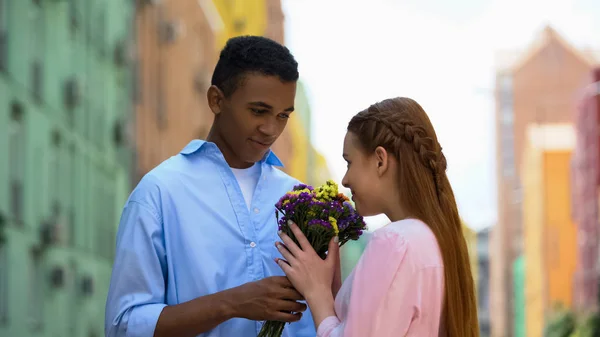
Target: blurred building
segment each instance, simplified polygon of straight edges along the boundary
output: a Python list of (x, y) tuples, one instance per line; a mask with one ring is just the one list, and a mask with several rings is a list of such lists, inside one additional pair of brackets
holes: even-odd
[(576, 144), (572, 161), (572, 177), (573, 197), (572, 202), (573, 218), (578, 228), (578, 268), (575, 280), (575, 300), (577, 309), (588, 312), (598, 308), (598, 288), (599, 276), (598, 263), (600, 226), (599, 215), (600, 159), (600, 68), (596, 68), (589, 75), (581, 94), (581, 99), (575, 111)]
[(523, 225), (524, 245), (523, 254), (527, 268), (525, 280), (526, 298), (525, 308), (527, 336), (542, 336), (546, 316), (559, 304), (568, 308), (572, 306), (573, 298), (573, 282), (576, 268), (577, 240), (576, 228), (571, 217), (571, 208), (570, 165), (572, 152), (575, 144), (575, 135), (573, 126), (569, 123), (545, 124), (529, 125), (522, 169), (523, 193)]
[[(496, 107), (498, 199), (498, 222), (493, 236), (491, 260), (491, 295), (492, 335), (496, 337), (510, 336), (514, 331), (513, 323), (514, 319), (515, 295), (513, 271), (514, 263), (523, 252), (522, 223), (523, 216), (521, 171), (524, 150), (526, 142), (526, 128), (532, 124), (571, 123), (573, 119), (573, 112), (574, 97), (581, 85), (581, 80), (592, 68), (595, 62), (591, 55), (576, 49), (567, 42), (551, 27), (546, 27), (526, 52), (511, 52), (498, 55), (498, 68), (496, 78)], [(530, 267), (530, 263), (525, 261), (526, 266)]]
[[(463, 234), (466, 240), (468, 251), (471, 270), (473, 277), (475, 286), (478, 283), (479, 276), (478, 273), (478, 260), (477, 237), (477, 232), (471, 228), (463, 222), (462, 228), (463, 230)], [(477, 291), (477, 288), (474, 289)]]
[(130, 189), (129, 177), (130, 153), (127, 136), (131, 107), (127, 46), (130, 39), (130, 24), (133, 13), (132, 1), (44, 1), (0, 0), (0, 141), (0, 336), (103, 336), (103, 315), (113, 256), (114, 240), (121, 207)]
[(477, 269), (477, 280), (476, 284), (477, 288), (478, 312), (480, 331), (482, 337), (490, 337), (490, 322), (489, 299), (490, 295), (489, 276), (489, 259), (490, 255), (489, 248), (490, 235), (494, 227), (488, 227), (481, 230), (476, 233), (477, 237), (476, 241), (477, 259), (478, 266)]
[(212, 1), (180, 0), (163, 2), (151, 1), (139, 1), (136, 13), (137, 47), (136, 78), (137, 84), (135, 93), (137, 164), (137, 179), (169, 157), (176, 154), (192, 139), (206, 137), (214, 116), (207, 106), (206, 94), (217, 58), (217, 35), (224, 29), (225, 25)]
[(313, 145), (311, 132), (312, 128), (312, 111), (306, 88), (302, 80), (298, 80), (295, 104), (295, 111), (290, 119), (286, 128), (286, 132), (290, 135), (290, 140), (293, 147), (289, 149), (290, 153), (287, 161), (289, 168), (288, 173), (296, 178), (313, 186), (323, 184), (327, 180), (332, 178), (325, 158), (317, 151)]
[[(260, 35), (269, 37), (284, 44), (284, 18), (280, 0), (239, 1), (209, 0), (179, 0), (166, 2), (144, 1), (139, 2), (136, 18), (138, 67), (137, 78), (139, 84), (136, 97), (137, 179), (169, 157), (177, 153), (192, 139), (203, 139), (207, 136), (214, 117), (207, 104), (206, 94), (219, 53), (229, 38), (242, 35)], [(273, 150), (280, 158), (284, 164), (283, 170), (302, 181), (322, 183), (325, 179), (314, 179), (318, 176), (330, 178), (326, 162), (313, 148), (310, 137), (310, 108), (303, 84), (299, 80), (296, 102), (297, 108), (284, 132), (273, 146)]]

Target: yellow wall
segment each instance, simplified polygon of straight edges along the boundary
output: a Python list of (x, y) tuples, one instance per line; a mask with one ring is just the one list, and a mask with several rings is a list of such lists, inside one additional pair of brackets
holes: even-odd
[(469, 256), (470, 262), (471, 272), (473, 276), (475, 287), (476, 292), (478, 288), (477, 286), (478, 280), (478, 267), (477, 244), (477, 234), (474, 230), (469, 227), (464, 223), (462, 225), (463, 232), (467, 245)]
[(523, 233), (523, 253), (526, 265), (525, 276), (525, 292), (526, 302), (525, 315), (527, 336), (538, 337), (543, 336), (545, 299), (544, 292), (544, 273), (543, 242), (544, 231), (543, 220), (543, 197), (542, 157), (541, 150), (527, 146), (523, 158), (522, 183), (523, 191), (523, 211), (522, 215)]
[(570, 161), (574, 134), (570, 125), (562, 124), (558, 125), (533, 126), (528, 129), (529, 138), (522, 157), (523, 217), (523, 253), (526, 265), (525, 278), (525, 287), (526, 305), (525, 312), (527, 337), (542, 337), (545, 323), (545, 318), (555, 304), (560, 303), (567, 307), (572, 306), (572, 283), (576, 266), (576, 229), (571, 220)]
[(228, 39), (232, 37), (244, 35), (264, 35), (267, 25), (267, 8), (265, 0), (212, 0), (220, 15), (224, 25), (223, 30), (218, 34), (216, 46), (218, 52), (222, 49)]
[(311, 184), (307, 180), (307, 161), (309, 153), (309, 146), (306, 135), (306, 131), (302, 125), (297, 115), (293, 114), (286, 127), (291, 133), (293, 148), (293, 155), (291, 158), (289, 166), (289, 174), (299, 180), (306, 183)]
[(576, 228), (571, 219), (570, 165), (571, 151), (561, 151), (559, 152), (545, 152), (544, 157), (544, 184), (545, 188), (544, 199), (544, 208), (546, 228), (546, 260), (549, 306), (559, 302), (571, 308), (573, 294), (572, 290), (573, 278), (576, 267)]

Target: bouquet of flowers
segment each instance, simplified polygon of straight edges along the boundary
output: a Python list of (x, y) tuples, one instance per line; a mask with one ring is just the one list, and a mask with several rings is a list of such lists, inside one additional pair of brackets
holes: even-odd
[[(344, 194), (338, 192), (338, 185), (330, 180), (323, 185), (316, 188), (303, 184), (295, 186), (292, 191), (285, 194), (275, 205), (279, 228), (297, 244), (299, 243), (287, 223), (291, 221), (297, 225), (320, 257), (325, 259), (329, 243), (334, 236), (338, 235), (340, 247), (350, 240), (357, 240), (363, 233), (366, 227), (363, 217), (358, 214), (349, 200)], [(257, 337), (280, 337), (286, 323), (277, 321), (266, 321)]]

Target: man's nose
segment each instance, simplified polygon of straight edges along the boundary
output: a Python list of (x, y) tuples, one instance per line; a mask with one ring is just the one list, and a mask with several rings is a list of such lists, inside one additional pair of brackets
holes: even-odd
[(276, 120), (275, 120), (271, 118), (266, 118), (263, 123), (260, 124), (258, 128), (260, 132), (267, 136), (272, 137), (276, 136), (279, 130), (279, 126)]

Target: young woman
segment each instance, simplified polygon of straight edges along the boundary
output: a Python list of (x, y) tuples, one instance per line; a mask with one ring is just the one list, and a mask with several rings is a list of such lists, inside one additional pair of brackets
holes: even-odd
[(374, 233), (358, 264), (340, 288), (334, 281), (339, 275), (337, 238), (332, 239), (327, 260), (321, 260), (296, 226), (292, 225), (300, 247), (284, 234), (280, 233), (283, 243), (276, 243), (284, 259), (277, 261), (294, 286), (305, 298), (311, 310), (319, 337), (362, 337), (431, 336), (468, 337), (479, 336), (479, 332), (473, 279), (470, 268), (467, 248), (453, 192), (446, 174), (446, 161), (429, 118), (418, 103), (408, 98), (394, 98), (377, 103), (353, 117), (349, 124), (344, 143), (343, 157), (349, 165), (342, 184), (351, 189), (358, 213), (368, 216), (384, 213), (392, 222)]

